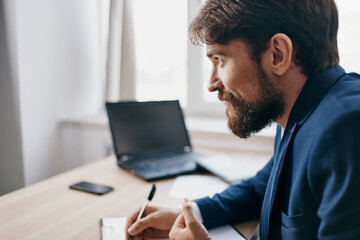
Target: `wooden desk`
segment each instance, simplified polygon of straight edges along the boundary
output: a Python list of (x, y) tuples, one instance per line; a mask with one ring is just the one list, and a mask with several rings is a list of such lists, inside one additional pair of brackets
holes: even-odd
[[(48, 179), (0, 197), (0, 240), (27, 239), (41, 240), (46, 239), (59, 239), (100, 240), (100, 234), (99, 219), (105, 217), (127, 216), (140, 206), (146, 198), (151, 187), (151, 183), (146, 182), (120, 169), (112, 156), (78, 168)], [(157, 181), (157, 192), (153, 200), (153, 204), (168, 207), (179, 207), (182, 199), (171, 199), (168, 195), (172, 185), (173, 179)], [(103, 196), (89, 194), (69, 189), (69, 185), (82, 180), (113, 186), (116, 190)], [(251, 236), (258, 222), (254, 221), (237, 225), (238, 229), (247, 237)]]

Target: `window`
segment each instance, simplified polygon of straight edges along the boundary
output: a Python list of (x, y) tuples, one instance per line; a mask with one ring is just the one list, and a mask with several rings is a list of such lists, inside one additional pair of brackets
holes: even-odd
[[(187, 112), (192, 115), (203, 116), (218, 116), (225, 117), (225, 110), (224, 106), (220, 103), (217, 97), (217, 93), (212, 93), (208, 92), (207, 88), (207, 84), (210, 77), (211, 71), (211, 64), (206, 56), (204, 47), (194, 46), (188, 40), (188, 100), (189, 104), (187, 108)], [(204, 0), (188, 0), (188, 25), (196, 15), (203, 4)]]
[(360, 33), (358, 30), (358, 26), (360, 23), (360, 2), (357, 0), (336, 0), (338, 8), (339, 14), (339, 23), (338, 42), (340, 57), (340, 65), (345, 68), (346, 71), (351, 72), (360, 72), (360, 49), (359, 45), (360, 41)]
[(187, 2), (183, 0), (134, 0), (133, 5), (134, 32), (135, 42), (136, 74), (136, 99), (141, 101), (152, 100), (159, 100), (180, 99), (182, 106), (186, 108), (187, 80)]
[[(151, 1), (145, 0), (134, 0), (134, 20), (136, 55), (136, 99), (142, 100), (180, 99), (182, 105), (188, 114), (207, 116), (224, 116), (224, 108), (217, 98), (217, 93), (209, 93), (206, 87), (210, 76), (211, 66), (205, 55), (204, 48), (193, 46), (188, 39), (187, 31), (189, 23), (196, 15), (204, 0), (155, 0)], [(336, 0), (338, 6), (340, 22), (338, 38), (341, 64), (347, 71), (355, 71), (360, 72), (360, 49), (357, 45), (360, 41), (360, 32), (356, 30), (360, 20), (360, 2), (356, 0), (350, 0), (344, 1)]]
[[(213, 112), (215, 106), (224, 116), (224, 111), (222, 106), (218, 101), (215, 93), (210, 93), (201, 89), (206, 89), (206, 82), (202, 79), (208, 79), (211, 66), (209, 61), (205, 57), (204, 48), (192, 46), (188, 38), (188, 25), (201, 7), (202, 0), (156, 0), (152, 1), (142, 0), (133, 0), (133, 7), (134, 32), (135, 44), (136, 74), (136, 99), (140, 101), (155, 100), (179, 99), (183, 108), (189, 113), (193, 115), (207, 115)], [(207, 106), (203, 109), (204, 103), (203, 99), (212, 102), (211, 106)]]
[[(188, 64), (189, 76), (189, 87), (190, 89), (188, 98), (190, 103), (188, 107), (191, 113), (196, 114), (215, 115), (222, 116), (224, 111), (216, 96), (216, 93), (208, 93), (206, 86), (210, 76), (211, 67), (209, 61), (206, 57), (203, 49), (197, 47), (189, 46), (189, 55), (192, 54)], [(357, 31), (360, 20), (360, 2), (357, 0), (335, 0), (337, 4), (339, 13), (339, 25), (338, 40), (340, 59), (340, 65), (348, 72), (360, 72), (360, 49), (359, 45), (360, 41), (360, 31)], [(196, 16), (197, 11), (200, 7), (203, 1), (201, 0), (189, 0), (189, 20)]]

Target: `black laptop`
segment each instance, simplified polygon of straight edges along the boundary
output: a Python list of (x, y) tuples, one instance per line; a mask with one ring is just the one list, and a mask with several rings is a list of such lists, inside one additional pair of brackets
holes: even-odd
[(107, 112), (117, 160), (119, 166), (124, 169), (148, 181), (175, 176), (196, 171), (197, 167), (195, 160), (201, 156), (200, 154), (193, 152), (185, 124), (183, 114), (178, 100), (174, 101), (131, 102), (106, 103)]

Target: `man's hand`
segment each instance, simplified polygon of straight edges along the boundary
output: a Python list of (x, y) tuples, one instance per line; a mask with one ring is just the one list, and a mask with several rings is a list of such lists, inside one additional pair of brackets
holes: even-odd
[(170, 232), (169, 236), (171, 240), (210, 240), (211, 238), (208, 233), (206, 229), (195, 216), (192, 208), (191, 203), (186, 200), (184, 200), (182, 207), (182, 212), (177, 218)]
[(126, 224), (125, 228), (126, 236), (127, 240), (131, 234), (131, 236), (136, 236), (135, 239), (141, 239), (164, 238), (168, 238), (170, 230), (180, 212), (180, 209), (171, 209), (163, 208), (152, 206), (147, 206), (144, 216), (139, 221), (135, 222), (137, 218), (140, 208), (129, 217)]

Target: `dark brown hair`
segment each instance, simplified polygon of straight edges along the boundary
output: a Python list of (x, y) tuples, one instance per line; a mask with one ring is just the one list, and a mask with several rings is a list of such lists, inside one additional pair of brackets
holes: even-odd
[(272, 36), (277, 33), (285, 33), (292, 41), (294, 49), (294, 55), (295, 63), (302, 67), (302, 72), (307, 76), (333, 66), (338, 65), (339, 61), (337, 42), (338, 18), (338, 12), (334, 0), (207, 0), (202, 8), (190, 25), (189, 30), (189, 36), (192, 43), (196, 45), (203, 44), (225, 44), (232, 40), (242, 40), (249, 45), (250, 55), (255, 61), (260, 62), (262, 54), (268, 47), (268, 43)]

